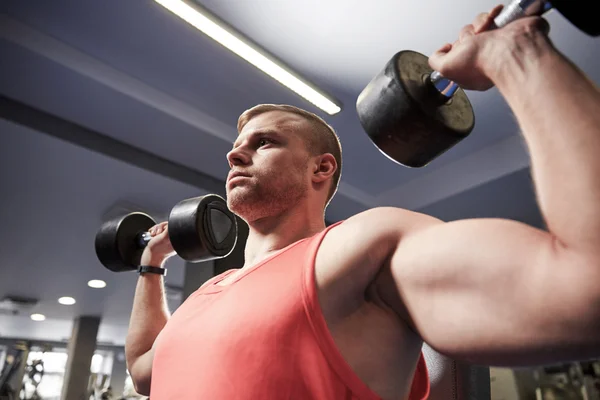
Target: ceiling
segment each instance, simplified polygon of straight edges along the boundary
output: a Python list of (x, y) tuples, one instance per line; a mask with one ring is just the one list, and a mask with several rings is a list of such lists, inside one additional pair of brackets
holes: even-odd
[[(17, 295), (40, 299), (34, 310), (48, 316), (42, 324), (31, 321), (27, 316), (0, 315), (0, 337), (23, 336), (60, 340), (69, 336), (72, 318), (82, 314), (103, 316), (98, 340), (123, 344), (136, 280), (135, 274), (112, 274), (98, 263), (92, 246), (94, 235), (107, 212), (125, 208), (144, 210), (159, 219), (179, 200), (208, 193), (223, 193), (228, 166), (224, 157), (236, 136), (235, 124), (240, 113), (257, 103), (287, 103), (318, 113), (337, 129), (345, 153), (341, 189), (327, 211), (328, 222), (338, 221), (373, 206), (390, 205), (430, 213), (446, 220), (488, 216), (512, 218), (543, 227), (529, 175), (529, 160), (513, 116), (495, 88), (485, 93), (468, 92), (476, 114), (476, 128), (468, 138), (423, 169), (409, 169), (393, 163), (376, 150), (360, 127), (354, 106), (358, 94), (397, 50), (409, 49), (428, 54), (455, 37), (458, 30), (482, 10), (491, 9), (497, 2), (458, 0), (453, 2), (384, 0), (375, 1), (205, 0), (198, 2), (342, 102), (343, 111), (329, 117), (244, 61), (242, 61), (152, 1), (105, 0), (101, 2), (8, 0), (0, 2), (0, 96), (4, 96), (0, 124), (0, 172), (2, 187), (0, 254), (0, 296)], [(584, 35), (555, 12), (548, 15), (555, 45), (596, 82), (600, 82), (600, 42)], [(167, 281), (174, 289), (183, 286), (183, 261), (173, 257)], [(109, 286), (96, 291), (85, 286), (89, 279), (105, 279)], [(76, 306), (60, 306), (55, 299), (66, 294), (77, 298)], [(173, 310), (179, 305), (176, 289), (170, 303)]]

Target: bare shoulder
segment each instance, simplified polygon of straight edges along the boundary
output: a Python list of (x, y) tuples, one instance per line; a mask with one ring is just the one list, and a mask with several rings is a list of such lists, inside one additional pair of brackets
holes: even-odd
[(378, 207), (356, 214), (328, 232), (321, 245), (318, 256), (323, 261), (335, 260), (337, 265), (341, 261), (351, 262), (354, 257), (364, 261), (369, 257), (377, 259), (382, 254), (387, 254), (398, 244), (398, 240), (406, 233), (441, 223), (441, 221), (431, 216), (404, 209), (392, 207)]
[(436, 218), (423, 214), (399, 208), (389, 207), (378, 207), (357, 214), (330, 230), (324, 238), (317, 254), (315, 269), (317, 284), (320, 290), (332, 294), (345, 304), (351, 305), (353, 299), (361, 300), (366, 289), (375, 278), (381, 268), (397, 246), (402, 236), (409, 232), (440, 223)]

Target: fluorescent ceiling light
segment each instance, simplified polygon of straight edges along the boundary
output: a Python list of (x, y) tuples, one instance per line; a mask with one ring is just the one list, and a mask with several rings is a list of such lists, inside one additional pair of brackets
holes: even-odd
[(40, 314), (33, 314), (30, 316), (33, 321), (43, 321), (47, 318), (44, 315)]
[(334, 115), (341, 111), (341, 107), (325, 95), (276, 62), (266, 56), (236, 35), (230, 32), (213, 20), (208, 12), (202, 11), (200, 7), (194, 7), (181, 0), (154, 0), (158, 3), (231, 51), (255, 66), (276, 80), (330, 115)]
[(106, 282), (105, 282), (101, 280), (91, 280), (88, 282), (88, 286), (92, 288), (102, 288), (106, 287)]
[(72, 305), (76, 303), (76, 301), (74, 298), (70, 297), (62, 297), (58, 299), (58, 302), (63, 305)]

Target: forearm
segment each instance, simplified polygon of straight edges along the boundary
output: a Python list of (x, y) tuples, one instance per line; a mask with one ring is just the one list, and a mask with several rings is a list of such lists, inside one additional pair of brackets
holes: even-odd
[(600, 235), (600, 156), (600, 93), (581, 71), (555, 50), (545, 37), (523, 37), (505, 58), (505, 62), (492, 73), (492, 79), (511, 107), (517, 119), (530, 152), (533, 176), (539, 205), (550, 231), (563, 246), (598, 258)]
[(149, 351), (152, 347), (156, 338), (167, 322), (169, 315), (164, 286), (164, 277), (154, 274), (145, 274), (138, 278), (130, 321), (129, 329), (126, 340), (126, 356), (128, 364), (132, 364), (141, 356)]

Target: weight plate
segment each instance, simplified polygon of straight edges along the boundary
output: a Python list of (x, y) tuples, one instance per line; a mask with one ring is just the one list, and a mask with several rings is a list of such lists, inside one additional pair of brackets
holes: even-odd
[(469, 135), (474, 126), (474, 115), (472, 107), (464, 91), (459, 88), (450, 101), (441, 95), (428, 79), (432, 70), (429, 66), (427, 57), (414, 51), (402, 51), (393, 56), (384, 68), (365, 88), (358, 97), (356, 107), (361, 124), (373, 143), (382, 153), (395, 162), (408, 167), (423, 167)]
[(579, 2), (571, 0), (552, 0), (551, 3), (554, 8), (571, 23), (583, 32), (593, 37), (600, 36), (600, 24), (594, 13), (587, 11), (586, 3)]
[(140, 246), (137, 241), (138, 235), (148, 230), (157, 223), (148, 215), (140, 212), (135, 212), (106, 222), (102, 225), (95, 238), (95, 248), (97, 256), (101, 263), (107, 268), (112, 271), (117, 272), (136, 270), (139, 265), (141, 257), (144, 247)]
[(237, 222), (234, 215), (227, 207), (226, 201), (220, 196), (212, 194), (180, 201), (172, 210), (168, 218), (169, 236), (174, 249), (180, 257), (190, 262), (198, 262), (225, 257), (231, 253), (237, 241)]

